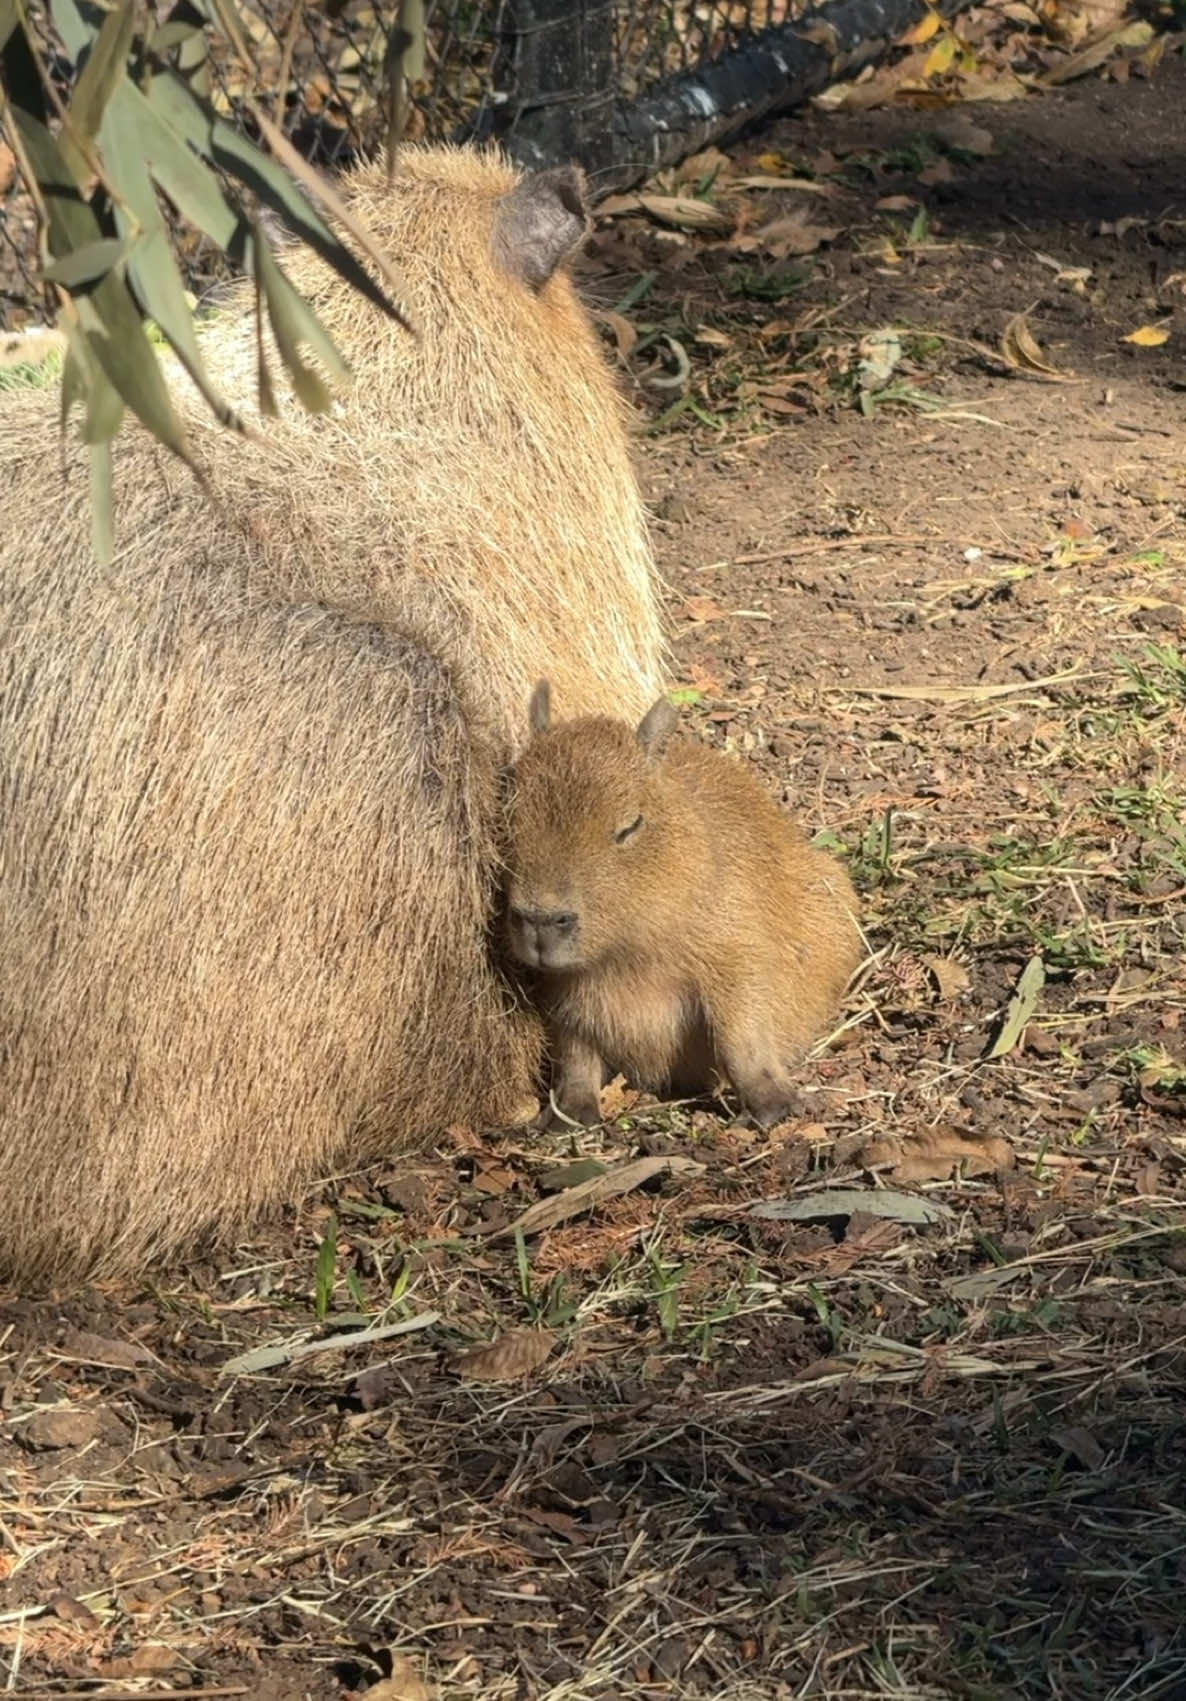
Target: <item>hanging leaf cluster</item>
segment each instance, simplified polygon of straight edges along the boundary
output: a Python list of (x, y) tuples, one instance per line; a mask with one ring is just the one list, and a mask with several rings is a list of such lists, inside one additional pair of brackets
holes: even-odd
[[(380, 311), (401, 322), (399, 279), (389, 262), (351, 217), (330, 184), (299, 157), (277, 126), (253, 100), (245, 104), (270, 152), (264, 152), (214, 108), (207, 31), (216, 27), (247, 67), (250, 62), (233, 0), (179, 0), (163, 19), (142, 0), (49, 0), (49, 18), (75, 74), (68, 89), (52, 74), (23, 0), (0, 0), (0, 117), (39, 216), (42, 274), (57, 298), (66, 347), (61, 394), (63, 427), (77, 404), (90, 453), (95, 548), (101, 562), (113, 554), (112, 444), (127, 409), (164, 445), (198, 472), (147, 328), (152, 321), (221, 424), (240, 429), (240, 421), (207, 373), (160, 198), (256, 283), (261, 324), (265, 312), (296, 395), (307, 409), (323, 412), (332, 400), (324, 377), (339, 384), (350, 376), (346, 363), (312, 307), (290, 283), (260, 221), (263, 212), (316, 252)], [(330, 227), (316, 201), (372, 260), (384, 285), (379, 285)], [(277, 411), (260, 338), (258, 375), (261, 412)]]

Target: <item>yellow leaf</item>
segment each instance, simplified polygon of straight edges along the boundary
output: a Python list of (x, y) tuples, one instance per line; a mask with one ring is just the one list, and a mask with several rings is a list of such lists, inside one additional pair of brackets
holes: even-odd
[(942, 74), (950, 69), (955, 60), (958, 50), (958, 43), (954, 35), (946, 34), (936, 44), (926, 58), (923, 70), (924, 76), (929, 77)]
[(1170, 334), (1169, 329), (1159, 326), (1145, 325), (1124, 337), (1122, 341), (1144, 347), (1159, 347), (1168, 341)]
[(931, 39), (940, 28), (941, 20), (938, 13), (933, 10), (928, 10), (923, 19), (899, 38), (898, 46), (911, 46), (920, 45)]

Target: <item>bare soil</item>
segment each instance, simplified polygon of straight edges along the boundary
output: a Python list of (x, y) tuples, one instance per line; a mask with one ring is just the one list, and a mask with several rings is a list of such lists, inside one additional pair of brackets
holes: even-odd
[[(639, 404), (640, 452), (670, 598), (676, 680), (703, 735), (745, 754), (852, 866), (866, 902), (870, 955), (834, 1040), (803, 1070), (801, 1115), (766, 1137), (731, 1122), (726, 1107), (617, 1105), (607, 1127), (568, 1142), (461, 1130), (420, 1165), (332, 1181), (231, 1258), (200, 1260), (142, 1286), (3, 1300), (0, 1331), (0, 1668), (9, 1693), (339, 1698), (364, 1692), (529, 1701), (679, 1697), (1142, 1698), (1186, 1697), (1186, 1037), (1186, 364), (1186, 64), (1171, 53), (1149, 80), (1081, 81), (1056, 94), (973, 111), (996, 145), (982, 156), (934, 140), (932, 114), (902, 111), (784, 121), (733, 151), (737, 173), (769, 171), (774, 152), (835, 189), (809, 204), (836, 236), (786, 263), (719, 237), (674, 237), (641, 217), (606, 221), (589, 262), (592, 291), (640, 334), (623, 363)], [(934, 1154), (936, 1139), (976, 1161), (880, 1183), (948, 1211), (929, 1225), (819, 1203), (814, 1221), (752, 1215), (753, 1205), (876, 1184), (871, 1138)], [(507, 1225), (568, 1180), (555, 1166), (667, 1153), (699, 1160), (516, 1243)], [(862, 338), (895, 326), (903, 354), (866, 416), (856, 404)], [(524, 1328), (509, 1350), (547, 1359), (527, 1376), (492, 1382), (458, 1354)], [(1061, 382), (1008, 371), (992, 351), (1020, 312)], [(1038, 956), (1046, 977), (1016, 1043), (990, 1058), (1025, 966)], [(325, 1351), (253, 1373), (226, 1373), (236, 1353), (322, 1335)], [(350, 1330), (405, 1321), (417, 1326), (372, 1346), (342, 1346)], [(806, 204), (792, 192), (756, 191), (767, 219)], [(1122, 340), (1147, 324), (1172, 332), (1156, 347)]]

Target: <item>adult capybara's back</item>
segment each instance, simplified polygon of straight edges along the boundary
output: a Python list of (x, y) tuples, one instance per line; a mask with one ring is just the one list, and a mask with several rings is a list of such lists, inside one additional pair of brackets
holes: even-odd
[[(196, 445), (217, 497), (211, 504), (136, 426), (117, 441), (117, 561), (103, 572), (90, 559), (86, 465), (73, 450), (65, 485), (57, 477), (56, 395), (21, 391), (0, 405), (5, 512), (0, 565), (0, 1265), (16, 1276), (139, 1265), (206, 1231), (225, 1237), (333, 1165), (398, 1151), (451, 1121), (510, 1118), (529, 1092), (539, 1040), (487, 964), (499, 766), (518, 744), (522, 698), (544, 665), (579, 710), (642, 710), (657, 688), (660, 650), (655, 589), (617, 394), (563, 265), (586, 229), (578, 179), (565, 171), (522, 179), (498, 158), (461, 150), (405, 150), (392, 189), (381, 166), (367, 167), (345, 185), (352, 205), (402, 267), (419, 340), (379, 316), (308, 256), (285, 261), (355, 366), (356, 386), (329, 417), (291, 408), (246, 450), (192, 413)], [(215, 320), (203, 343), (211, 369), (237, 397), (250, 389), (256, 328), (245, 295)]]

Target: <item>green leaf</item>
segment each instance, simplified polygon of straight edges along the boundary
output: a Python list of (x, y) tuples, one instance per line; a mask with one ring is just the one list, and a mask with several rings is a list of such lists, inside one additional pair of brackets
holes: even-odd
[(60, 420), (61, 430), (65, 430), (69, 410), (79, 398), (86, 404), (82, 435), (83, 442), (92, 445), (111, 441), (117, 433), (124, 414), (124, 403), (97, 362), (78, 321), (77, 307), (68, 314), (64, 313), (61, 321), (67, 341), (67, 355), (63, 371)]
[[(145, 151), (157, 121), (135, 86), (125, 81), (111, 101), (99, 135), (108, 172), (129, 211), (116, 206), (116, 219), (121, 229), (130, 225), (129, 210), (143, 234), (130, 252), (128, 268), (144, 312), (153, 319), (221, 424), (239, 427), (238, 417), (214, 388), (201, 356), (193, 319), (145, 158)], [(138, 120), (147, 109), (150, 122), (144, 127)]]
[(0, 50), (4, 47), (20, 21), (20, 14), (15, 0), (0, 0)]
[(120, 0), (106, 17), (76, 83), (68, 109), (71, 120), (89, 141), (97, 136), (108, 103), (118, 84), (125, 78), (135, 19), (133, 0)]
[(174, 409), (154, 350), (123, 281), (110, 274), (91, 295), (77, 299), (80, 321), (90, 347), (109, 382), (146, 427), (165, 446), (195, 471), (185, 434)]
[(54, 27), (61, 38), (70, 59), (77, 65), (82, 55), (95, 39), (100, 27), (99, 22), (89, 23), (73, 0), (50, 0), (49, 10)]
[[(254, 192), (302, 242), (307, 243), (343, 278), (389, 316), (402, 321), (403, 316), (348, 249), (335, 237), (298, 185), (277, 165), (195, 95), (173, 71), (164, 67), (151, 79), (146, 98), (163, 121), (202, 156)], [(259, 115), (267, 131), (267, 120)]]
[[(117, 273), (109, 272), (91, 294), (76, 299), (79, 324), (90, 350), (112, 386), (159, 441), (193, 467), (186, 438), (173, 407), (155, 355), (127, 286)], [(43, 124), (15, 108), (15, 119), (32, 166), (45, 193), (50, 214), (50, 250), (58, 260), (103, 238), (93, 210), (82, 198), (66, 156)]]
[(267, 357), (263, 334), (264, 299), (263, 293), (257, 280), (255, 292), (255, 320), (257, 355), (258, 404), (261, 414), (265, 417), (276, 418), (279, 413), (267, 361)]
[(324, 1321), (328, 1312), (335, 1280), (337, 1252), (337, 1219), (331, 1216), (325, 1235), (319, 1246), (315, 1272), (315, 1312), (319, 1321)]
[(400, 69), (402, 75), (412, 82), (420, 81), (426, 75), (426, 30), (423, 0), (402, 0), (399, 11), (397, 28), (404, 36)]
[(82, 285), (102, 277), (114, 269), (118, 262), (125, 258), (134, 239), (126, 238), (103, 238), (76, 249), (59, 260), (55, 260), (45, 267), (44, 276), (49, 281), (58, 283), (70, 290), (78, 289)]
[(146, 45), (149, 53), (163, 55), (191, 40), (195, 35), (204, 38), (204, 29), (200, 22), (193, 20), (178, 21), (175, 16), (151, 32), (147, 39)]
[(63, 364), (60, 393), (59, 426), (60, 434), (65, 435), (70, 411), (76, 402), (86, 400), (87, 384), (81, 357), (78, 351), (77, 343), (82, 341), (72, 327), (63, 325), (67, 343)]
[[(195, 154), (185, 138), (167, 120), (155, 102), (129, 82), (117, 94), (120, 122), (127, 123), (138, 142), (150, 174), (186, 220), (209, 237), (224, 253), (233, 249), (237, 232), (241, 232), (239, 246), (241, 250), (247, 227), (228, 203), (218, 179)], [(162, 80), (156, 78), (151, 86), (154, 96)]]
[(1007, 1009), (1004, 1021), (996, 1040), (985, 1055), (987, 1059), (993, 1059), (1007, 1054), (1015, 1049), (1035, 1009), (1046, 978), (1044, 962), (1040, 954), (1030, 959), (1018, 980), (1016, 989)]
[(252, 250), (255, 263), (257, 288), (262, 290), (279, 353), (292, 379), (294, 388), (303, 405), (311, 412), (325, 412), (331, 404), (331, 394), (319, 376), (300, 359), (301, 343), (310, 345), (324, 361), (328, 352), (333, 358), (325, 363), (341, 377), (346, 370), (311, 309), (284, 277), (261, 232), (257, 228), (253, 233)]
[(92, 539), (95, 555), (100, 567), (109, 567), (112, 561), (114, 550), (113, 507), (113, 474), (111, 441), (92, 443), (89, 451), (90, 461), (90, 488), (92, 507)]

